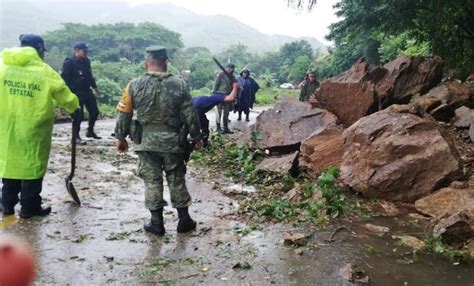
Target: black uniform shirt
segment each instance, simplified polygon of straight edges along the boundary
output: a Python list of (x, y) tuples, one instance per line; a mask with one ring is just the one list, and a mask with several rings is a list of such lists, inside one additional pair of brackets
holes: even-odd
[(95, 90), (97, 87), (96, 82), (93, 76), (91, 70), (90, 61), (87, 57), (82, 59), (72, 55), (67, 57), (64, 61), (61, 74), (62, 77), (72, 92), (76, 93), (85, 92), (89, 92), (91, 87)]

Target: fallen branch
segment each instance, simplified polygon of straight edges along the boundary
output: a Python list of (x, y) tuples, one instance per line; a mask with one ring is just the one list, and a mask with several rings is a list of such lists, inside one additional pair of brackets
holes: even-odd
[(180, 279), (186, 279), (198, 276), (201, 274), (197, 273), (195, 274), (188, 275), (186, 276), (180, 277)]
[(335, 230), (328, 239), (325, 240), (326, 242), (331, 243), (335, 241), (334, 238), (337, 233), (343, 230), (345, 230), (349, 231), (346, 226), (345, 228), (344, 226), (342, 227), (340, 227)]

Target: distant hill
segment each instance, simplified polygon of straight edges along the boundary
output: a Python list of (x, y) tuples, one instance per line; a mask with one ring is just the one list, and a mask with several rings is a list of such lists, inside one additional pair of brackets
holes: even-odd
[[(232, 17), (219, 15), (212, 16), (197, 14), (186, 9), (169, 4), (149, 4), (130, 7), (127, 3), (106, 3), (102, 2), (92, 3), (58, 3), (52, 2), (48, 3), (26, 2), (0, 2), (0, 48), (18, 45), (18, 35), (27, 32), (40, 33), (60, 28), (62, 23), (69, 22), (88, 24), (126, 22), (136, 23), (148, 21), (157, 23), (181, 34), (185, 47), (200, 46), (207, 47), (211, 52), (216, 53), (233, 44), (241, 43), (249, 47), (249, 51), (259, 53), (276, 50), (285, 43), (301, 39), (289, 36), (264, 34)], [(314, 47), (325, 51), (326, 47), (315, 38), (305, 37), (304, 39), (311, 43)]]

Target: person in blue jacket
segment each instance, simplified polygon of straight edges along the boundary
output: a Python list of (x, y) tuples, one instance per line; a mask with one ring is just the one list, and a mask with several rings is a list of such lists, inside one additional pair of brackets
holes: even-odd
[(240, 85), (241, 89), (238, 95), (238, 110), (237, 108), (238, 116), (238, 121), (242, 121), (242, 112), (244, 112), (246, 116), (246, 122), (250, 121), (249, 118), (249, 113), (252, 108), (255, 101), (255, 93), (261, 88), (258, 84), (254, 79), (250, 77), (250, 73), (249, 69), (245, 68), (240, 72), (240, 76), (237, 80), (238, 84)]
[(206, 113), (217, 105), (223, 103), (227, 103), (234, 102), (236, 98), (238, 90), (241, 89), (237, 83), (233, 83), (233, 88), (230, 94), (226, 95), (219, 93), (215, 93), (210, 96), (198, 96), (193, 98), (192, 102), (196, 109), (199, 116), (200, 125), (201, 127), (201, 131), (203, 135), (203, 145), (204, 147), (208, 146), (209, 128), (209, 121), (207, 118)]

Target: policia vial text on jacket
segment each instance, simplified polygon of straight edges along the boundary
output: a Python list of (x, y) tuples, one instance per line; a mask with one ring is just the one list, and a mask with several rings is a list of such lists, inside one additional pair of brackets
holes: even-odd
[(3, 184), (2, 191), (2, 205), (3, 215), (14, 215), (16, 203), (20, 202), (21, 206), (20, 217), (25, 218), (48, 215), (51, 211), (50, 207), (43, 208), (41, 195), (43, 179), (46, 172), (51, 144), (51, 139), (54, 120), (54, 107), (59, 106), (72, 113), (80, 106), (77, 98), (69, 89), (58, 73), (57, 73), (43, 61), (45, 51), (44, 42), (40, 36), (32, 34), (20, 35), (21, 47), (5, 49), (0, 53), (0, 97), (2, 101), (0, 105), (0, 175)]

